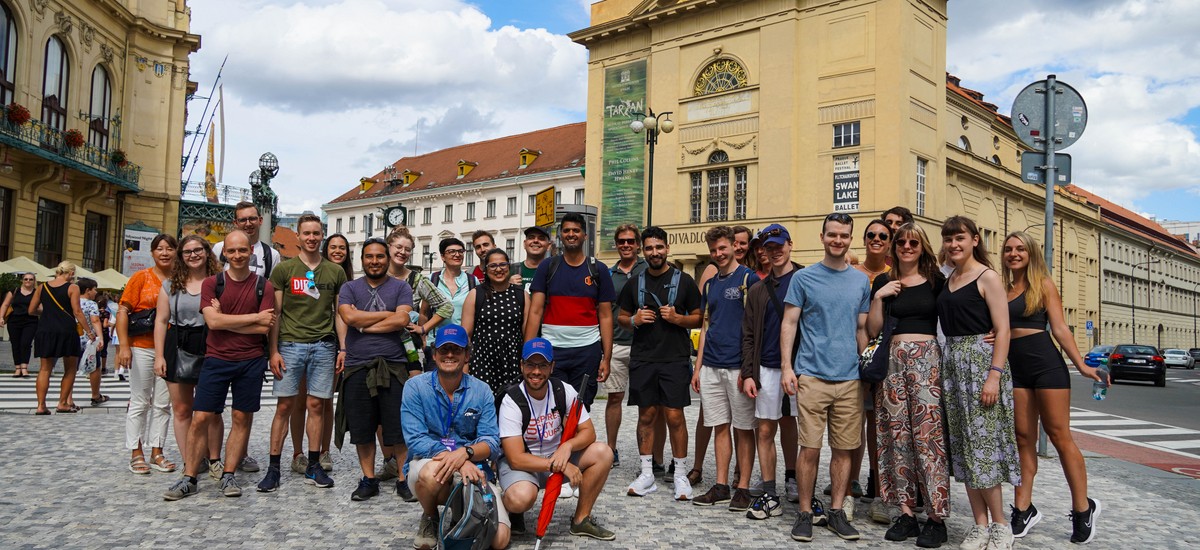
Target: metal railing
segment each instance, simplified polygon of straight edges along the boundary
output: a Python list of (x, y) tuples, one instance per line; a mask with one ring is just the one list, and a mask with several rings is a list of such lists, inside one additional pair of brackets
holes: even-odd
[[(232, 205), (245, 201), (253, 201), (251, 189), (227, 184), (216, 184), (218, 203)], [(182, 181), (181, 187), (180, 199), (198, 202), (207, 202), (204, 181)]]
[(8, 117), (8, 106), (0, 106), (0, 136), (7, 137), (3, 141), (14, 147), (46, 159), (89, 174), (104, 180), (137, 190), (140, 177), (141, 167), (128, 161), (115, 162), (112, 157), (112, 151), (86, 143), (76, 147), (69, 146), (65, 141), (64, 132), (33, 119), (22, 125), (13, 124)]

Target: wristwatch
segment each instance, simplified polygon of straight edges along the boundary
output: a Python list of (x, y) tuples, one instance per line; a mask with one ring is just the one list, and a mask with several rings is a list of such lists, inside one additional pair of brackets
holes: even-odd
[(465, 446), (464, 447), (464, 448), (468, 457), (468, 460), (473, 460), (474, 455), (475, 453), (473, 449), (474, 448), (469, 445)]

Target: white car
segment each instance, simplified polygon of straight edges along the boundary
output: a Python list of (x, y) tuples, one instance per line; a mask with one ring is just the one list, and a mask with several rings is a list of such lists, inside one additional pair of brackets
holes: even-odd
[(1166, 349), (1163, 354), (1164, 363), (1166, 367), (1181, 367), (1191, 369), (1195, 369), (1195, 359), (1189, 355), (1187, 351), (1179, 349)]

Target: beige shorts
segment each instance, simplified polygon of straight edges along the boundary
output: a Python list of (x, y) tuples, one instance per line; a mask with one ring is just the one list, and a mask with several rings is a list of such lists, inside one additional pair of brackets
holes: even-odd
[(730, 423), (735, 430), (753, 430), (755, 408), (755, 401), (741, 392), (738, 386), (738, 378), (740, 373), (739, 369), (724, 369), (709, 367), (700, 367), (700, 395), (706, 427), (714, 427)]
[[(507, 526), (511, 527), (511, 522), (507, 512), (504, 507), (502, 498), (499, 498), (502, 494), (500, 487), (494, 482), (489, 482), (489, 486), (497, 497), (494, 501), (496, 504), (499, 522)], [(416, 482), (419, 478), (422, 469), (427, 465), (432, 462), (432, 459), (414, 459), (409, 464), (407, 479), (410, 479), (410, 487), (415, 490)], [(458, 482), (460, 478), (460, 474), (456, 472), (454, 476), (454, 483)]]
[(612, 346), (612, 350), (609, 375), (603, 385), (607, 393), (625, 393), (629, 384), (629, 372), (630, 354), (631, 346), (622, 345), (614, 343)]
[(859, 381), (826, 381), (809, 376), (800, 376), (798, 380), (797, 402), (799, 409), (799, 445), (808, 448), (822, 448), (826, 427), (828, 427), (830, 448), (841, 450), (852, 450), (860, 447), (863, 423), (862, 398)]

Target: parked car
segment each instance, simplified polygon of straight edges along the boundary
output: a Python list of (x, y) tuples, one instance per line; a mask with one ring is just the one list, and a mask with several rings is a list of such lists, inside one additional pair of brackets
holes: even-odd
[(1109, 355), (1115, 346), (1109, 345), (1097, 345), (1088, 352), (1084, 358), (1086, 365), (1095, 368), (1102, 364), (1107, 363)]
[(1128, 344), (1116, 346), (1108, 357), (1108, 365), (1110, 372), (1110, 381), (1114, 382), (1119, 379), (1134, 379), (1151, 380), (1159, 387), (1164, 387), (1166, 383), (1166, 369), (1163, 356), (1152, 346)]
[(1166, 349), (1163, 354), (1165, 367), (1182, 367), (1188, 369), (1194, 369), (1196, 360), (1185, 351), (1181, 349)]
[(1189, 355), (1197, 362), (1200, 362), (1200, 348), (1192, 348), (1188, 350)]

